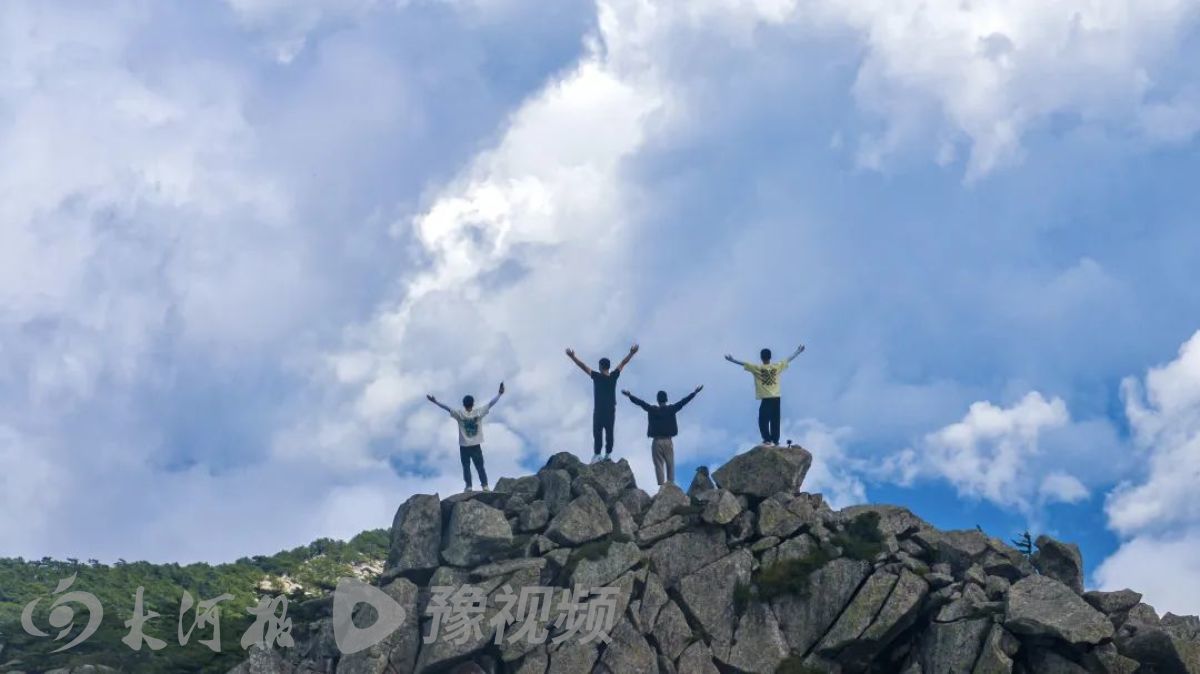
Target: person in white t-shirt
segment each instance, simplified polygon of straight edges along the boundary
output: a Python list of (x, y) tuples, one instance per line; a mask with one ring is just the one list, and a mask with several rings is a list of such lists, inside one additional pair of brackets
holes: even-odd
[(466, 491), (471, 491), (473, 487), (470, 466), (474, 464), (483, 491), (488, 491), (488, 480), (484, 464), (481, 446), (483, 438), (482, 420), (505, 392), (505, 385), (501, 382), (497, 395), (485, 405), (476, 408), (473, 396), (468, 395), (463, 398), (463, 408), (455, 410), (441, 403), (432, 395), (427, 395), (427, 399), (447, 412), (457, 421), (461, 462)]

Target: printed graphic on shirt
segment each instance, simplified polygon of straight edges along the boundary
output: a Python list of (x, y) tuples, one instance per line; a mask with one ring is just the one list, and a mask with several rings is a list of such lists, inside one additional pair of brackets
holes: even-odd
[(464, 434), (468, 436), (473, 436), (477, 435), (480, 427), (480, 421), (478, 417), (463, 419), (462, 423)]
[(778, 370), (771, 367), (763, 367), (755, 373), (764, 387), (768, 387), (775, 386), (778, 381)]

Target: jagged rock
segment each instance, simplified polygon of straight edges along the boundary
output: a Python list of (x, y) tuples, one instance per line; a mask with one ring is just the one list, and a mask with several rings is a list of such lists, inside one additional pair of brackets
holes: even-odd
[(1006, 601), (1007, 617), (1005, 625), (1010, 631), (1020, 635), (1047, 636), (1075, 644), (1096, 644), (1113, 636), (1113, 626), (1104, 615), (1097, 611), (1061, 582), (1045, 576), (1029, 576), (1019, 581), (1010, 588)]
[(1147, 604), (1140, 602), (1128, 611), (1122, 624), (1145, 625), (1158, 626), (1161, 621), (1155, 609)]
[(1085, 601), (1101, 612), (1111, 616), (1115, 614), (1124, 614), (1141, 602), (1142, 595), (1132, 590), (1125, 589), (1111, 592), (1099, 591), (1088, 591), (1082, 595)]
[(743, 511), (742, 505), (731, 492), (722, 489), (708, 492), (715, 495), (708, 499), (701, 516), (703, 521), (720, 526), (727, 524)]
[(631, 538), (637, 533), (638, 526), (632, 514), (623, 503), (617, 502), (612, 506), (611, 511), (613, 526), (613, 534), (616, 536)]
[(718, 529), (687, 530), (655, 543), (649, 552), (652, 568), (659, 576), (664, 585), (669, 588), (675, 585), (680, 579), (698, 569), (726, 555), (729, 551), (725, 543), (724, 534)]
[(611, 641), (601, 656), (599, 667), (595, 670), (601, 674), (623, 674), (627, 672), (644, 672), (648, 674), (658, 674), (657, 659), (656, 653), (643, 636), (631, 624), (628, 620), (623, 620), (616, 625), (611, 635)]
[(758, 507), (757, 529), (760, 536), (775, 536), (786, 538), (798, 530), (802, 522), (800, 517), (792, 512), (781, 503), (772, 497), (762, 501)]
[(929, 592), (929, 587), (923, 578), (904, 568), (886, 601), (867, 629), (858, 638), (849, 655), (861, 659), (874, 656), (890, 644), (902, 633), (910, 628), (918, 617), (922, 603)]
[(1004, 604), (997, 602), (989, 602), (985, 593), (979, 586), (972, 583), (964, 586), (959, 597), (943, 607), (937, 614), (935, 619), (939, 622), (951, 622), (968, 618), (977, 618), (1002, 613), (1005, 609)]
[(555, 469), (542, 469), (538, 474), (542, 492), (542, 499), (546, 504), (552, 516), (562, 511), (571, 500), (571, 475), (567, 470)]
[[(295, 667), (286, 660), (277, 650), (264, 648), (257, 646), (253, 646), (248, 649), (246, 660), (230, 670), (229, 674), (293, 674)], [(69, 671), (65, 669), (51, 670), (46, 673), (57, 672), (65, 674)]]
[(481, 565), (467, 574), (467, 579), (472, 582), (510, 575), (525, 570), (533, 570), (535, 576), (540, 577), (542, 570), (549, 564), (545, 558), (520, 558)]
[(514, 670), (514, 674), (545, 674), (549, 663), (549, 655), (545, 646), (541, 646), (526, 654)]
[(569, 639), (563, 643), (550, 653), (549, 664), (546, 674), (585, 674), (591, 672), (599, 656), (598, 649), (595, 642), (584, 644), (574, 639)]
[(868, 505), (852, 506), (842, 509), (839, 513), (841, 519), (848, 522), (866, 513), (874, 513), (879, 516), (879, 530), (885, 536), (892, 536), (898, 538), (904, 538), (921, 530), (931, 530), (933, 527), (906, 508), (892, 505)]
[(674, 515), (676, 510), (691, 507), (691, 502), (688, 496), (684, 494), (678, 486), (669, 483), (662, 486), (659, 491), (653, 498), (648, 509), (643, 515), (640, 526), (646, 528), (666, 520)]
[(1193, 641), (1176, 638), (1159, 626), (1140, 625), (1131, 636), (1123, 634), (1118, 637), (1117, 645), (1121, 655), (1127, 656), (1150, 668), (1152, 672), (1167, 674), (1200, 674), (1200, 643)]
[(683, 517), (676, 514), (664, 520), (648, 526), (643, 526), (636, 531), (635, 538), (640, 546), (648, 546), (686, 528), (689, 522)]
[(839, 558), (826, 564), (812, 573), (807, 580), (807, 588), (804, 595), (785, 595), (772, 599), (771, 606), (791, 650), (806, 654), (835, 621), (868, 575), (870, 565), (862, 561)]
[(734, 545), (741, 544), (752, 539), (755, 533), (756, 519), (755, 513), (750, 510), (743, 510), (740, 514), (733, 519), (726, 527), (729, 543)]
[(573, 500), (550, 521), (545, 533), (548, 538), (564, 545), (575, 546), (612, 533), (612, 522), (603, 502), (597, 495), (586, 494)]
[(736, 585), (749, 583), (753, 557), (747, 550), (740, 549), (682, 578), (679, 583), (679, 595), (684, 607), (709, 638), (709, 645), (717, 659), (727, 661), (735, 627), (734, 596)]
[(800, 487), (811, 465), (812, 455), (799, 446), (783, 447), (760, 445), (747, 452), (737, 455), (712, 474), (717, 485), (736, 494), (760, 498), (765, 498), (777, 493), (794, 494)]
[(913, 534), (913, 538), (930, 552), (936, 562), (949, 564), (952, 570), (961, 573), (967, 569), (989, 549), (987, 536), (976, 530), (962, 530), (940, 531), (932, 529), (924, 529)]
[(944, 623), (933, 622), (923, 634), (917, 655), (917, 659), (923, 672), (934, 674), (966, 672), (971, 671), (983, 646), (986, 636), (994, 623), (989, 619), (976, 619)]
[(651, 632), (660, 651), (673, 661), (681, 654), (684, 648), (692, 640), (692, 631), (682, 611), (674, 601), (668, 601), (659, 612)]
[(1060, 542), (1045, 535), (1041, 535), (1036, 540), (1037, 551), (1031, 557), (1032, 564), (1041, 574), (1058, 580), (1079, 594), (1083, 594), (1083, 568), (1082, 557), (1077, 545)]
[(507, 549), (511, 545), (513, 538), (512, 530), (502, 511), (473, 500), (456, 503), (452, 511), (445, 537), (445, 544), (441, 552), (442, 558), (446, 563), (461, 567), (472, 566), (489, 561), (493, 555)]
[[(413, 671), (420, 646), (420, 632), (417, 612), (419, 587), (406, 579), (398, 579), (383, 588), (384, 592), (405, 610), (406, 620), (378, 643), (360, 651), (342, 656), (337, 665), (337, 674), (382, 674), (395, 671)], [(362, 607), (366, 613), (358, 624), (373, 624), (376, 618), (374, 609), (365, 603)]]
[(588, 588), (598, 588), (603, 587), (640, 562), (644, 556), (641, 550), (634, 542), (611, 543), (603, 557), (595, 560), (583, 559), (578, 562), (570, 580), (572, 585), (576, 585)]
[(715, 489), (715, 486), (709, 474), (707, 466), (701, 466), (696, 469), (694, 477), (687, 491), (688, 497), (696, 497), (705, 492)]
[(1193, 615), (1180, 616), (1169, 612), (1161, 618), (1160, 623), (1163, 629), (1177, 638), (1193, 640), (1200, 640), (1200, 617)]
[(517, 478), (499, 478), (494, 487), (494, 491), (503, 494), (508, 494), (512, 497), (519, 497), (527, 503), (531, 503), (537, 499), (541, 491), (541, 482), (537, 476), (530, 475)]
[(643, 515), (650, 506), (652, 499), (645, 491), (635, 487), (627, 489), (620, 494), (615, 502), (622, 504), (629, 512), (636, 522), (640, 522)]
[(1115, 644), (1111, 643), (1105, 643), (1098, 646), (1085, 656), (1084, 661), (1085, 669), (1091, 672), (1098, 672), (1102, 674), (1135, 674), (1140, 666), (1137, 661), (1120, 654)]
[(669, 599), (663, 584), (656, 573), (651, 572), (647, 576), (643, 591), (640, 608), (640, 621), (645, 630), (652, 630), (662, 607), (666, 605)]
[(855, 642), (871, 623), (876, 614), (880, 611), (896, 583), (899, 576), (887, 572), (879, 571), (870, 576), (819, 643), (817, 647), (818, 653), (827, 656), (834, 656)]
[(999, 601), (1006, 597), (1011, 585), (1009, 581), (1002, 577), (988, 575), (984, 586), (986, 595), (990, 600)]
[(386, 566), (397, 575), (417, 571), (431, 571), (439, 565), (439, 552), (442, 534), (442, 520), (438, 496), (419, 494), (412, 496), (399, 507), (394, 517), (391, 533), (391, 542)]
[(994, 624), (990, 630), (977, 659), (971, 674), (1011, 674), (1013, 667), (1013, 658), (1017, 653), (1020, 645), (1018, 640), (1000, 625)]
[(606, 501), (613, 500), (627, 488), (636, 487), (633, 471), (625, 458), (618, 461), (605, 461), (587, 466), (581, 471), (580, 476), (590, 480), (596, 488), (601, 497)]
[(779, 665), (788, 656), (788, 646), (774, 615), (767, 605), (759, 602), (752, 602), (741, 617), (734, 636), (734, 644), (731, 650), (727, 664), (739, 671), (752, 672), (775, 672)]
[(714, 663), (712, 651), (702, 639), (694, 642), (683, 651), (678, 662), (678, 671), (682, 674), (719, 674), (719, 671)]
[(749, 550), (753, 553), (757, 554), (772, 549), (781, 543), (781, 538), (772, 536), (759, 539), (750, 545)]
[(975, 584), (982, 588), (986, 586), (987, 581), (987, 577), (982, 568), (979, 564), (972, 564), (963, 575), (964, 580)]
[(559, 452), (549, 458), (543, 469), (560, 470), (567, 472), (572, 480), (580, 474), (588, 466), (574, 454), (569, 452)]
[(678, 671), (673, 662), (667, 658), (664, 654), (658, 652), (657, 656), (658, 660), (659, 674), (678, 674)]
[(987, 574), (1002, 577), (1012, 583), (1035, 573), (1031, 563), (1022, 553), (994, 538), (988, 537), (988, 547), (979, 562)]
[(1027, 659), (1029, 668), (1039, 674), (1088, 674), (1086, 669), (1056, 652), (1045, 648), (1037, 648), (1031, 650)]
[(952, 585), (955, 581), (954, 577), (949, 574), (937, 572), (931, 572), (926, 577), (926, 579), (934, 589), (940, 589)]
[(522, 532), (528, 532), (539, 531), (545, 528), (549, 521), (550, 517), (550, 510), (547, 504), (543, 501), (539, 500), (532, 503), (526, 508), (521, 511), (518, 520), (518, 529)]

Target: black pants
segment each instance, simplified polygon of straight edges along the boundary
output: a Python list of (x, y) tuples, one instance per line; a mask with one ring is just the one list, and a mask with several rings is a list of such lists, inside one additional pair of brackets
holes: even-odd
[(460, 446), (460, 458), (462, 466), (464, 481), (468, 488), (472, 486), (472, 476), (470, 468), (470, 464), (473, 462), (480, 479), (481, 486), (488, 487), (488, 480), (484, 466), (482, 451), (480, 444), (471, 446)]
[(607, 455), (611, 454), (614, 442), (613, 435), (615, 420), (615, 408), (611, 409), (595, 409), (593, 417), (594, 454), (599, 455), (603, 444)]
[(780, 397), (765, 398), (760, 401), (758, 420), (759, 429), (764, 443), (771, 442), (778, 444), (780, 437)]

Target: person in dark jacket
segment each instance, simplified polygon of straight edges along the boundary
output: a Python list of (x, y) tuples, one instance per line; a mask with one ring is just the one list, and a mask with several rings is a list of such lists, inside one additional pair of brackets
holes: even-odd
[(664, 481), (674, 483), (674, 463), (673, 438), (678, 434), (677, 413), (686, 405), (702, 390), (703, 386), (697, 386), (694, 391), (675, 403), (668, 404), (668, 397), (665, 391), (658, 391), (657, 396), (657, 405), (653, 406), (633, 395), (627, 390), (622, 390), (622, 394), (629, 398), (631, 402), (645, 410), (648, 416), (647, 436), (652, 439), (651, 447), (657, 482), (661, 487)]

